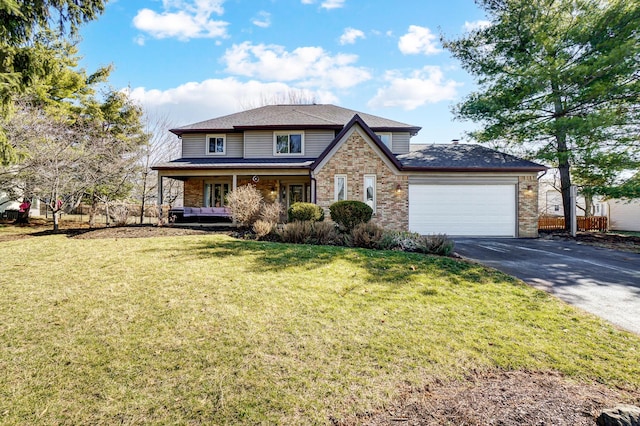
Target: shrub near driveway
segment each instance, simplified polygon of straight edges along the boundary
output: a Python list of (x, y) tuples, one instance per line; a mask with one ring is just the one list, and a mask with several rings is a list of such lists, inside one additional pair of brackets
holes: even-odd
[(3, 249), (12, 254), (0, 264), (0, 424), (324, 424), (385, 406), (403, 385), (424, 386), (435, 379), (452, 380), (468, 372), (494, 369), (560, 371), (578, 381), (595, 381), (636, 391), (640, 388), (640, 339), (581, 312), (497, 272), (457, 260), (400, 252), (240, 241), (224, 236), (83, 240), (54, 235), (3, 242)]

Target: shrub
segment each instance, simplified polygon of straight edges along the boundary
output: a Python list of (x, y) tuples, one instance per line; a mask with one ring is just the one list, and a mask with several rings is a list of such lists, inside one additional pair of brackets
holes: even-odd
[(443, 234), (437, 234), (435, 235), (423, 236), (422, 241), (421, 239), (422, 244), (420, 248), (422, 252), (432, 254), (444, 256), (450, 256), (453, 252), (455, 246), (455, 242)]
[(316, 204), (304, 202), (299, 202), (292, 204), (288, 210), (288, 222), (301, 221), (312, 221), (312, 222), (324, 220), (324, 212), (322, 208)]
[(372, 218), (373, 211), (370, 206), (363, 202), (351, 200), (344, 200), (333, 203), (329, 208), (332, 220), (337, 223), (342, 227), (349, 231), (359, 224), (368, 222)]
[(417, 250), (421, 236), (420, 234), (404, 231), (385, 231), (379, 244), (380, 248), (388, 250), (396, 250), (412, 252)]
[(262, 209), (260, 214), (260, 218), (265, 221), (272, 223), (274, 225), (280, 222), (283, 209), (282, 204), (276, 201), (272, 203), (263, 203)]
[(263, 202), (263, 198), (261, 194), (254, 186), (249, 185), (245, 185), (236, 188), (227, 195), (227, 202), (231, 210), (231, 214), (234, 221), (243, 226), (252, 226), (260, 217)]
[(351, 232), (350, 240), (350, 244), (355, 247), (358, 247), (374, 249), (379, 247), (384, 231), (382, 227), (370, 222), (369, 222), (356, 225)]
[(445, 256), (452, 255), (455, 244), (454, 241), (450, 240), (446, 235), (442, 234), (424, 236), (416, 233), (405, 231), (390, 231), (384, 233), (378, 246), (383, 249), (394, 250), (398, 250), (410, 252), (415, 252)]
[(124, 226), (127, 224), (130, 213), (129, 207), (124, 203), (117, 203), (109, 206), (109, 217), (113, 222), (115, 226)]
[(278, 233), (281, 240), (286, 243), (303, 244), (310, 243), (314, 234), (312, 222), (306, 221), (294, 221), (286, 224)]
[(344, 241), (334, 224), (329, 222), (312, 222), (313, 241), (317, 244), (324, 245), (341, 245)]
[(271, 233), (274, 228), (276, 223), (261, 219), (258, 219), (253, 225), (252, 227), (257, 239), (263, 238)]

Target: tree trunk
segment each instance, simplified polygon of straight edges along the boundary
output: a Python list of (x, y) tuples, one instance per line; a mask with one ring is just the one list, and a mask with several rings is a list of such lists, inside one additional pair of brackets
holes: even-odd
[(97, 197), (93, 194), (90, 206), (89, 215), (89, 227), (94, 229), (95, 225), (95, 218), (97, 213), (98, 207), (98, 201)]
[(556, 149), (560, 179), (565, 223), (565, 230), (569, 231), (571, 228), (571, 182), (570, 173), (569, 152), (567, 148), (567, 138), (566, 131), (563, 124), (558, 121), (564, 117), (565, 113), (559, 88), (557, 82), (552, 80), (551, 83), (554, 101), (554, 121), (555, 127)]
[(584, 195), (585, 203), (585, 211), (584, 215), (585, 217), (589, 217), (593, 216), (593, 197), (587, 194), (582, 194)]
[(140, 221), (141, 226), (143, 224), (145, 207), (147, 185), (147, 183), (148, 171), (143, 173), (143, 177), (142, 181), (143, 183), (141, 200)]
[(59, 222), (60, 210), (57, 210), (53, 212), (53, 221), (54, 219), (53, 231), (56, 232), (59, 230)]

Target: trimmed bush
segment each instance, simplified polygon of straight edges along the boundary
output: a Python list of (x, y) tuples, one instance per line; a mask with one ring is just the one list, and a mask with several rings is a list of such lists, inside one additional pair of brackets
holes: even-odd
[(373, 212), (370, 206), (363, 202), (351, 200), (344, 200), (333, 203), (329, 208), (331, 215), (331, 219), (342, 227), (349, 231), (353, 229), (356, 225), (369, 222), (372, 216)]
[(375, 249), (379, 247), (384, 231), (382, 227), (370, 222), (369, 222), (356, 225), (351, 232), (350, 242), (352, 246), (364, 248)]
[(291, 205), (288, 210), (288, 222), (301, 221), (310, 221), (315, 222), (324, 220), (324, 211), (321, 207), (317, 205), (312, 203), (302, 202), (298, 202)]

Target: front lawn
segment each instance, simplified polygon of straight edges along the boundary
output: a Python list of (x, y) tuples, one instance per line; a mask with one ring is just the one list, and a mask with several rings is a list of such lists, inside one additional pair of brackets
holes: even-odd
[(62, 235), (23, 237), (1, 242), (0, 281), (0, 424), (323, 424), (380, 408), (392, 400), (401, 386), (420, 386), (432, 380), (455, 380), (471, 371), (510, 370), (558, 371), (580, 382), (594, 381), (636, 392), (640, 389), (640, 339), (497, 272), (457, 260), (405, 253), (240, 241), (220, 234), (156, 238), (77, 239)]

